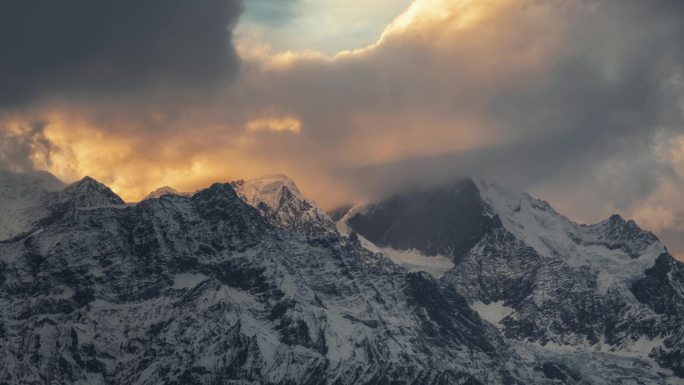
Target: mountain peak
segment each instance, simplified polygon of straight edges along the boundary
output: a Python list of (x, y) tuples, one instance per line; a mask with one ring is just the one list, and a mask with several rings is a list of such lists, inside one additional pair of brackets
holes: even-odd
[[(645, 251), (650, 246), (654, 244), (661, 244), (658, 238), (651, 232), (643, 229), (632, 219), (626, 220), (618, 214), (614, 214), (606, 220), (595, 225), (587, 226), (595, 231), (596, 241), (613, 250), (618, 249), (622, 250), (632, 258), (639, 258)], [(650, 259), (657, 257), (654, 253)]]
[(608, 218), (608, 222), (615, 223), (623, 223), (627, 222), (621, 215), (617, 214), (613, 214)]
[(267, 174), (261, 177), (249, 180), (239, 180), (231, 183), (232, 186), (241, 197), (249, 204), (255, 207), (260, 204), (264, 204), (272, 210), (277, 210), (281, 203), (285, 190), (301, 199), (305, 199), (292, 179), (282, 174)]
[(282, 174), (267, 174), (261, 177), (249, 180), (241, 180), (231, 183), (241, 197), (249, 204), (256, 207), (256, 204), (263, 203), (273, 210), (277, 209), (280, 203), (282, 196), (284, 190), (289, 190), (289, 192), (303, 199), (304, 198), (293, 180)]
[(229, 183), (225, 183), (215, 182), (205, 189), (201, 190), (197, 192), (196, 196), (200, 195), (209, 196), (223, 196), (225, 195), (232, 198), (239, 198), (233, 186)]
[(265, 218), (274, 226), (305, 234), (328, 234), (337, 232), (334, 222), (312, 201), (308, 199), (301, 193), (293, 180), (282, 174), (268, 174), (252, 180), (240, 180), (230, 183), (237, 193), (247, 204), (258, 209)]
[(78, 182), (76, 183), (83, 184), (87, 183), (96, 184), (100, 184), (97, 180), (90, 176), (86, 175)]
[(169, 186), (164, 186), (156, 189), (149, 193), (143, 200), (162, 197), (164, 195), (188, 195), (190, 194), (180, 192), (173, 188)]
[(87, 207), (89, 208), (105, 206), (122, 205), (126, 203), (108, 187), (90, 176), (87, 176), (65, 188), (60, 194), (63, 202), (70, 202), (76, 207)]
[(106, 186), (90, 176), (86, 176), (81, 179), (73, 183), (67, 187), (67, 189), (82, 188), (93, 188), (98, 189), (107, 188)]

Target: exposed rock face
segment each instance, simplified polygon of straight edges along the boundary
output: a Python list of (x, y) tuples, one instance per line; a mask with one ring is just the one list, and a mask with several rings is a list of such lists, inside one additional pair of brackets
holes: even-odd
[(428, 254), (440, 253), (451, 257), (456, 265), (441, 278), (442, 285), (461, 293), (469, 303), (505, 307), (506, 311), (496, 323), (506, 338), (532, 343), (622, 352), (653, 359), (683, 377), (684, 321), (684, 276), (681, 263), (673, 259), (655, 235), (616, 215), (596, 225), (579, 225), (557, 213), (548, 203), (534, 199), (527, 194), (484, 182), (465, 180), (449, 187), (397, 195), (359, 210), (359, 214), (346, 218), (346, 225), (374, 243), (405, 249), (414, 248)]
[(329, 235), (337, 233), (336, 225), (325, 212), (316, 206), (313, 202), (302, 195), (293, 181), (286, 176), (279, 174), (270, 174), (259, 178), (247, 181), (243, 180), (236, 181), (231, 184), (241, 198), (248, 204), (258, 209), (269, 222), (275, 226), (287, 229), (297, 233), (313, 236)]
[(56, 194), (54, 205), (66, 205), (72, 208), (94, 208), (121, 205), (125, 205), (125, 202), (109, 188), (90, 177), (86, 176), (83, 179), (68, 186), (63, 190)]
[(470, 179), (449, 186), (432, 190), (419, 191), (395, 195), (370, 207), (346, 220), (349, 226), (367, 239), (379, 246), (388, 246), (398, 250), (414, 249), (422, 251), (428, 255), (458, 255), (470, 249), (492, 226), (492, 219), (486, 213), (477, 188)]
[(452, 383), (488, 384), (525, 383), (526, 371), (514, 368), (514, 357), (495, 329), (481, 320), (458, 293), (443, 290), (430, 275), (403, 271), (387, 260), (339, 236), (307, 238), (273, 227), (254, 209), (243, 202), (229, 184), (216, 184), (189, 197), (167, 195), (132, 206), (117, 204), (104, 207), (103, 202), (118, 203), (108, 192), (85, 180), (88, 186), (75, 186), (62, 194), (73, 201), (59, 201), (71, 208), (51, 215), (32, 236), (1, 244), (0, 295), (0, 349), (3, 358), (0, 383), (102, 383), (127, 384), (252, 383), (293, 384), (350, 383), (448, 384)]
[(665, 336), (662, 346), (655, 346), (653, 354), (661, 365), (672, 368), (677, 376), (684, 377), (684, 300), (684, 264), (675, 260), (669, 254), (660, 254), (654, 266), (645, 271), (645, 276), (634, 282), (631, 287), (631, 291), (639, 301), (649, 306), (654, 312), (658, 314), (662, 322), (656, 326), (660, 335)]
[[(423, 272), (409, 273), (382, 254), (364, 249), (361, 236), (342, 237), (331, 220), (284, 179), (248, 186), (246, 182), (213, 185), (190, 196), (167, 194), (129, 206), (105, 186), (89, 178), (58, 191), (40, 191), (36, 214), (17, 235), (0, 243), (0, 383), (103, 384), (597, 384), (634, 383), (668, 385), (677, 380), (640, 352), (620, 355), (589, 350), (594, 335), (601, 344), (625, 350), (647, 346), (659, 364), (681, 371), (682, 266), (658, 248), (659, 242), (630, 223), (616, 218), (593, 227), (576, 225), (568, 235), (584, 252), (566, 260), (548, 252), (567, 252), (565, 243), (546, 242), (547, 250), (538, 248), (537, 230), (524, 239), (511, 225), (520, 217), (497, 214), (478, 183), (436, 194), (444, 198), (454, 192), (467, 202), (447, 213), (468, 213), (459, 218), (486, 224), (470, 238), (443, 232), (462, 242), (433, 249), (454, 259), (456, 266), (439, 280)], [(496, 302), (499, 314), (487, 314), (495, 326), (481, 319), (469, 304), (481, 311)], [(573, 351), (538, 346), (548, 341), (582, 348)], [(453, 218), (438, 222), (451, 227)], [(415, 242), (410, 247), (438, 244)], [(612, 284), (600, 281), (613, 276)], [(426, 208), (432, 216), (441, 212)], [(479, 203), (472, 197), (479, 190)], [(529, 209), (523, 201), (520, 211)]]

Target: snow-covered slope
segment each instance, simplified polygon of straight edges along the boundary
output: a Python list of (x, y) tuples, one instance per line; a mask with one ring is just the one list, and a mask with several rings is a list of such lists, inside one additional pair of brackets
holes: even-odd
[[(487, 213), (502, 224), (483, 237), (471, 250), (458, 258), (456, 268), (445, 275), (443, 282), (454, 286), (472, 300), (487, 303), (503, 303), (514, 310), (499, 323), (506, 337), (535, 343), (577, 347), (654, 358), (663, 366), (674, 369), (680, 376), (684, 376), (684, 364), (682, 331), (684, 323), (684, 293), (679, 289), (684, 283), (683, 265), (669, 255), (664, 245), (651, 233), (616, 215), (595, 225), (580, 225), (559, 214), (547, 203), (533, 198), (527, 194), (494, 184), (477, 181)], [(662, 270), (656, 283), (652, 277)]]
[[(450, 231), (416, 232), (421, 238), (407, 241), (446, 256), (456, 265), (439, 280), (425, 273), (406, 271), (383, 254), (367, 250), (364, 237), (330, 231), (330, 220), (281, 177), (269, 177), (238, 195), (233, 187), (242, 188), (248, 183), (215, 184), (190, 196), (168, 194), (129, 206), (105, 186), (88, 177), (60, 191), (47, 192), (39, 219), (33, 219), (28, 233), (0, 243), (0, 383), (129, 384), (413, 384), (640, 384), (667, 385), (680, 381), (647, 357), (648, 351), (662, 365), (678, 370), (682, 361), (681, 323), (684, 269), (664, 253), (639, 276), (614, 280), (604, 293), (596, 282), (598, 268), (539, 253), (507, 229), (493, 207), (470, 184), (423, 197), (407, 211), (394, 204), (391, 219), (403, 221), (398, 233), (387, 232), (390, 241), (398, 234), (411, 235), (407, 218), (419, 218), (418, 208), (434, 216), (442, 212), (457, 218), (437, 219), (430, 230), (475, 218), (479, 228), (467, 237)], [(641, 233), (628, 224), (610, 225), (601, 224), (580, 244), (624, 251), (630, 260), (641, 259)], [(452, 192), (468, 201), (439, 211), (427, 203), (446, 203)], [(366, 207), (356, 213), (379, 215), (385, 210)], [(593, 352), (596, 347), (620, 348), (619, 352)], [(419, 249), (423, 264), (435, 257)], [(365, 222), (377, 229), (376, 218)], [(483, 317), (467, 305), (473, 304)]]
[(259, 178), (250, 180), (240, 180), (230, 183), (238, 194), (246, 203), (259, 210), (264, 217), (274, 226), (287, 229), (302, 234), (318, 236), (336, 234), (336, 226), (324, 211), (317, 207), (315, 203), (303, 196), (293, 181), (285, 175), (279, 174), (269, 174)]
[(615, 283), (627, 285), (643, 274), (646, 269), (654, 265), (657, 258), (666, 251), (665, 247), (652, 233), (639, 229), (633, 220), (626, 221), (617, 214), (602, 222), (594, 225), (580, 225), (559, 214), (546, 202), (533, 198), (525, 193), (494, 184), (481, 181), (476, 181), (478, 187), (491, 215), (496, 215), (501, 221), (504, 228), (544, 257), (551, 258), (561, 258), (564, 262), (576, 267), (588, 266), (598, 272), (597, 282), (604, 292)]
[(35, 222), (46, 215), (46, 207), (51, 192), (63, 189), (65, 185), (55, 177), (46, 172), (19, 173), (0, 169), (0, 241), (9, 239), (31, 231), (35, 226)]
[(0, 241), (9, 240), (17, 237), (21, 238), (41, 229), (44, 223), (54, 216), (58, 216), (70, 210), (80, 210), (114, 206), (125, 206), (125, 202), (106, 186), (87, 176), (81, 180), (71, 184), (66, 185), (50, 174), (45, 172), (25, 173), (14, 173), (0, 170)]
[(63, 190), (57, 193), (56, 200), (53, 204), (62, 205), (79, 209), (83, 209), (125, 205), (124, 201), (110, 189), (105, 185), (88, 176), (68, 186)]
[(531, 368), (516, 366), (516, 356), (491, 326), (479, 319), (460, 295), (441, 286), (427, 274), (408, 273), (344, 237), (308, 238), (269, 225), (257, 211), (240, 200), (229, 184), (216, 184), (189, 197), (169, 195), (130, 206), (94, 205), (84, 211), (82, 195), (73, 195), (72, 209), (52, 215), (39, 231), (25, 239), (0, 244), (0, 358), (0, 383), (137, 384), (263, 384), (526, 384), (534, 374)]
[(652, 233), (642, 230), (632, 221), (627, 221), (616, 215), (596, 225), (579, 225), (557, 213), (548, 203), (532, 198), (526, 193), (481, 181), (465, 180), (439, 188), (401, 193), (360, 208), (343, 218), (344, 224), (381, 247), (391, 246), (404, 250), (417, 249), (427, 255), (441, 254), (452, 258), (456, 266), (442, 276), (441, 283), (459, 292), (487, 318), (500, 315), (496, 323), (506, 337), (535, 344), (566, 346), (587, 350), (600, 350), (634, 354), (647, 359), (652, 356), (661, 364), (684, 376), (684, 326), (684, 267), (668, 254), (666, 248)]

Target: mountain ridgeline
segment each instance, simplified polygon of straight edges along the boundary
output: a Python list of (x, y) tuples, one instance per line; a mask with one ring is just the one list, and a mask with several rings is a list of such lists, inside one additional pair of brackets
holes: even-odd
[[(288, 177), (273, 174), (255, 180), (218, 183), (189, 195), (165, 186), (137, 204), (127, 204), (106, 186), (88, 177), (67, 187), (48, 178), (2, 172), (0, 226), (0, 330), (0, 384), (556, 384), (682, 384), (683, 357), (684, 269), (653, 235), (618, 217), (590, 226), (575, 224), (528, 195), (470, 179), (445, 187), (400, 194), (379, 202), (356, 206), (336, 216), (337, 223), (302, 194)], [(409, 272), (379, 249), (413, 250), (428, 261), (441, 255), (453, 261), (453, 267), (438, 279), (425, 272)]]
[(344, 219), (348, 227), (379, 246), (401, 249), (415, 249), (427, 255), (446, 255), (455, 265), (440, 280), (442, 287), (451, 287), (464, 296), (471, 305), (476, 304), (485, 312), (499, 310), (495, 323), (505, 337), (519, 342), (631, 354), (651, 357), (680, 376), (684, 376), (684, 279), (684, 265), (672, 257), (655, 235), (616, 215), (596, 225), (576, 224), (558, 213), (547, 203), (533, 198), (527, 194), (489, 183), (467, 179), (444, 187), (393, 195), (381, 201), (353, 209)]

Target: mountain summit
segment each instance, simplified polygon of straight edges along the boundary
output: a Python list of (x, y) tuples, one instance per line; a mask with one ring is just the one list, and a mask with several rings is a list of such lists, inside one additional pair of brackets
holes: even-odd
[(164, 186), (159, 188), (158, 188), (151, 192), (145, 197), (144, 196), (143, 200), (147, 199), (158, 198), (162, 197), (164, 195), (188, 195), (184, 193), (181, 193), (175, 189), (169, 186)]
[[(547, 346), (617, 352), (655, 358), (659, 364), (684, 376), (684, 278), (684, 265), (673, 258), (655, 235), (616, 215), (598, 224), (580, 225), (559, 214), (547, 203), (522, 192), (491, 183), (468, 179), (444, 186), (394, 195), (356, 210), (344, 217), (345, 225), (376, 245), (401, 249), (416, 249), (428, 256), (440, 254), (452, 259), (454, 266), (440, 278), (441, 284), (462, 294), (483, 317), (492, 320), (505, 336), (513, 340)], [(664, 312), (662, 303), (669, 303)]]
[(62, 202), (68, 202), (75, 207), (82, 208), (89, 208), (107, 206), (124, 205), (125, 203), (121, 198), (105, 185), (90, 177), (88, 176), (66, 187), (59, 195)]
[[(271, 384), (368, 384), (381, 383), (414, 384), (522, 384), (537, 376), (531, 368), (519, 369), (496, 330), (479, 318), (456, 292), (443, 291), (430, 275), (404, 272), (385, 258), (369, 252), (344, 237), (333, 234), (317, 239), (269, 224), (260, 211), (244, 203), (229, 184), (218, 183), (191, 196), (170, 195), (162, 199), (147, 199), (136, 205), (109, 206), (95, 205), (86, 210), (77, 208), (53, 217), (27, 238), (1, 243), (0, 298), (0, 351), (5, 359), (0, 369), (0, 383), (36, 383), (47, 377), (51, 383), (132, 384), (266, 383)], [(86, 185), (76, 184), (71, 190), (101, 191), (100, 186), (85, 180)]]
[(294, 182), (286, 176), (281, 174), (270, 174), (251, 180), (240, 180), (230, 183), (238, 194), (245, 202), (259, 210), (274, 226), (284, 228), (302, 234), (319, 236), (333, 234), (337, 232), (335, 224), (324, 211), (317, 207), (315, 203), (305, 197), (299, 190)]
[[(0, 241), (0, 354), (0, 383), (129, 384), (320, 384), (475, 385), (630, 384), (667, 385), (681, 383), (682, 337), (684, 270), (652, 234), (617, 216), (595, 225), (579, 225), (559, 215), (549, 205), (526, 194), (479, 181), (465, 180), (445, 187), (405, 193), (350, 210), (338, 227), (285, 176), (272, 175), (254, 180), (214, 184), (191, 195), (169, 194), (127, 205), (107, 187), (89, 177), (58, 191), (29, 187), (35, 194), (11, 195), (26, 208), (27, 221), (11, 231), (18, 235)], [(447, 258), (437, 277), (393, 263), (392, 250), (422, 255), (423, 269), (435, 273), (425, 265)]]

